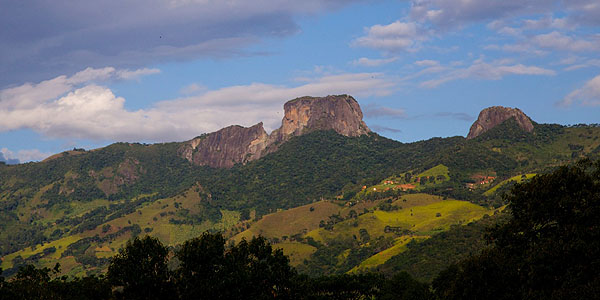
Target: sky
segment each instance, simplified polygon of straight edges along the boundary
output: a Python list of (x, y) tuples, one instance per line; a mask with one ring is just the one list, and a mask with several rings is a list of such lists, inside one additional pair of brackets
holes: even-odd
[(600, 123), (600, 0), (442, 0), (386, 1), (316, 0), (293, 1), (279, 0), (130, 0), (81, 1), (41, 0), (22, 1), (0, 0), (0, 161), (11, 163), (39, 161), (53, 154), (74, 148), (94, 149), (116, 142), (140, 142), (147, 143), (181, 141), (234, 124), (250, 126), (262, 121), (268, 132), (280, 126), (285, 102), (301, 96), (352, 95), (361, 105), (367, 125), (375, 132), (401, 142), (411, 142), (435, 137), (464, 136), (483, 108), (496, 105), (520, 108), (536, 122), (561, 124)]

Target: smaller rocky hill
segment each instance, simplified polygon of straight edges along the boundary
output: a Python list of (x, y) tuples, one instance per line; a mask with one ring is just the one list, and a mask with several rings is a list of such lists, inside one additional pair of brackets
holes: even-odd
[(472, 139), (501, 124), (505, 121), (511, 118), (514, 118), (520, 128), (527, 132), (533, 132), (534, 126), (530, 118), (518, 108), (512, 108), (500, 106), (492, 106), (481, 111), (477, 120), (473, 123), (467, 136), (467, 139)]
[(201, 136), (184, 143), (177, 151), (180, 156), (197, 165), (206, 165), (217, 168), (229, 168), (238, 163), (244, 163), (258, 159), (267, 154), (277, 150), (279, 146), (294, 136), (298, 136), (320, 130), (333, 130), (344, 136), (359, 136), (371, 132), (362, 119), (363, 115), (358, 102), (352, 97), (348, 95), (336, 95), (323, 97), (303, 97), (288, 101), (284, 106), (284, 116), (281, 127), (275, 130), (269, 135), (265, 132), (262, 122), (248, 128), (240, 126), (229, 126), (218, 131)]

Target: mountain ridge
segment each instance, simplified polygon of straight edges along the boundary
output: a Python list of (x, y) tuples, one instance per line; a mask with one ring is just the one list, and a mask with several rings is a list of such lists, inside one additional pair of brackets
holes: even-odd
[(510, 118), (514, 118), (520, 128), (527, 132), (532, 132), (534, 128), (532, 121), (529, 117), (518, 108), (514, 108), (499, 106), (493, 106), (483, 109), (480, 113), (477, 120), (472, 125), (467, 136), (467, 139), (472, 139), (477, 137), (495, 127), (501, 124)]
[(198, 165), (206, 165), (217, 168), (230, 168), (239, 163), (244, 164), (250, 161), (258, 159), (277, 150), (281, 144), (287, 142), (292, 136), (299, 136), (317, 130), (333, 130), (342, 135), (352, 137), (367, 134), (371, 132), (362, 119), (363, 115), (359, 103), (350, 95), (330, 95), (325, 97), (315, 97), (305, 96), (288, 101), (284, 105), (284, 115), (280, 128), (276, 129), (269, 135), (265, 131), (261, 122), (249, 127), (234, 125), (226, 127), (215, 132), (206, 134), (184, 143), (178, 150), (178, 154), (192, 163)]

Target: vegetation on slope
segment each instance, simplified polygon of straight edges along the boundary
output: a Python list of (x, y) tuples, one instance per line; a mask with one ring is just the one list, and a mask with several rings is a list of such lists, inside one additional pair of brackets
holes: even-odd
[[(2, 265), (6, 268), (32, 263), (51, 267), (52, 259), (72, 244), (74, 255), (60, 256), (63, 269), (78, 273), (90, 271), (99, 272), (106, 264), (106, 260), (128, 239), (143, 232), (159, 237), (164, 243), (175, 245), (206, 230), (227, 230), (228, 237), (250, 228), (247, 237), (261, 233), (280, 240), (313, 230), (317, 224), (330, 227), (339, 221), (334, 212), (324, 217), (307, 214), (310, 221), (281, 226), (282, 233), (270, 231), (272, 222), (261, 218), (268, 214), (305, 205), (309, 208), (323, 199), (344, 205), (338, 214), (345, 219), (352, 209), (357, 215), (376, 207), (385, 212), (403, 204), (386, 203), (390, 197), (398, 197), (405, 193), (368, 193), (374, 199), (358, 199), (363, 186), (373, 187), (389, 178), (401, 178), (410, 172), (411, 182), (432, 170), (438, 170), (435, 182), (415, 185), (420, 192), (467, 201), (487, 207), (500, 207), (505, 203), (500, 195), (511, 187), (512, 183), (505, 184), (492, 195), (483, 195), (484, 189), (468, 189), (474, 174), (494, 174), (499, 182), (520, 174), (548, 172), (560, 164), (572, 161), (580, 157), (600, 155), (600, 128), (589, 126), (567, 127), (537, 124), (532, 134), (511, 129), (509, 121), (471, 141), (461, 137), (439, 138), (408, 144), (404, 144), (373, 135), (354, 138), (343, 137), (332, 132), (317, 132), (294, 138), (282, 146), (279, 151), (244, 166), (240, 165), (228, 170), (220, 170), (194, 166), (176, 155), (177, 143), (149, 145), (120, 143), (92, 151), (74, 150), (41, 163), (30, 163), (16, 166), (0, 164), (0, 255), (4, 257)], [(365, 258), (394, 244), (393, 239), (361, 253)], [(437, 176), (445, 174), (445, 166), (449, 180), (438, 180)], [(363, 200), (370, 204), (355, 204)]]
[(561, 167), (550, 174), (536, 176), (529, 182), (516, 185), (508, 197), (512, 219), (502, 226), (496, 228), (491, 236), (493, 247), (443, 271), (433, 282), (433, 287), (440, 299), (463, 299), (467, 297), (475, 299), (590, 299), (597, 298), (600, 287), (600, 276), (597, 271), (600, 264), (600, 170), (600, 161), (592, 162), (585, 160), (573, 166)]
[[(435, 277), (431, 285), (418, 282), (405, 272), (396, 273), (386, 279), (380, 274), (349, 274), (311, 278), (297, 274), (281, 250), (274, 250), (265, 238), (259, 238), (227, 246), (225, 238), (219, 234), (205, 233), (171, 250), (157, 239), (149, 237), (129, 241), (110, 262), (106, 276), (69, 279), (57, 276), (59, 265), (54, 269), (37, 269), (32, 266), (22, 267), (15, 277), (8, 279), (0, 276), (0, 299), (187, 299), (191, 298), (208, 299), (469, 299), (596, 299), (600, 288), (600, 221), (597, 217), (600, 212), (600, 161), (583, 160), (572, 166), (561, 167), (549, 174), (535, 176), (531, 181), (515, 185), (508, 197), (510, 218), (490, 230), (488, 247), (447, 268)], [(455, 241), (469, 241), (483, 232), (476, 227), (492, 220), (492, 216), (479, 223), (448, 231)], [(427, 251), (432, 245), (408, 250)], [(441, 239), (430, 239), (431, 243), (449, 243)], [(425, 245), (426, 241), (415, 245)]]

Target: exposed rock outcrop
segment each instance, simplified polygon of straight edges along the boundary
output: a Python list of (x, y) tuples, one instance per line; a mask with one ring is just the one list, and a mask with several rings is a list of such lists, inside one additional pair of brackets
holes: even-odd
[(227, 127), (215, 132), (198, 137), (187, 142), (179, 149), (179, 155), (185, 158), (196, 165), (206, 165), (217, 168), (229, 168), (238, 163), (244, 163), (259, 158), (266, 146), (268, 136), (261, 122), (253, 126), (248, 128), (236, 125)]
[(287, 102), (284, 106), (284, 117), (280, 128), (272, 132), (269, 139), (271, 143), (277, 143), (286, 141), (291, 137), (300, 135), (319, 130), (334, 130), (338, 133), (345, 136), (359, 136), (371, 132), (362, 119), (363, 115), (359, 105), (355, 99), (348, 95), (340, 95), (338, 96), (316, 97), (302, 97)]
[(472, 139), (478, 136), (511, 118), (514, 118), (520, 128), (528, 132), (533, 132), (534, 126), (530, 118), (519, 109), (517, 108), (511, 108), (499, 106), (492, 106), (481, 111), (477, 120), (473, 123), (467, 136), (467, 139)]
[(268, 136), (261, 123), (248, 128), (240, 126), (229, 126), (218, 131), (201, 136), (184, 143), (178, 150), (178, 154), (193, 163), (199, 165), (206, 165), (217, 168), (229, 168), (238, 163), (243, 164), (261, 157), (268, 153), (276, 151), (278, 147), (292, 137), (319, 130), (334, 130), (341, 135), (350, 136), (358, 136), (372, 132), (362, 120), (363, 116), (359, 105), (355, 99), (348, 95), (317, 97), (302, 97), (287, 102), (284, 106), (285, 112), (281, 127), (275, 130)]

